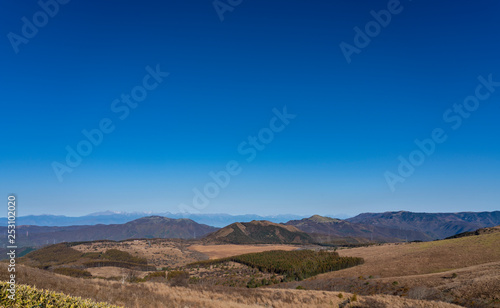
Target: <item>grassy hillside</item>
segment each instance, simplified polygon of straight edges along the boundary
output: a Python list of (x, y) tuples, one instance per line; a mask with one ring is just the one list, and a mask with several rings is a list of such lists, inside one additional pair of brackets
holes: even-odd
[(148, 271), (155, 270), (155, 266), (150, 266), (145, 258), (134, 256), (127, 252), (112, 248), (104, 251), (86, 252), (82, 252), (72, 248), (76, 243), (62, 243), (51, 245), (29, 253), (25, 256), (18, 259), (18, 263), (23, 264), (72, 276), (84, 277), (88, 277), (91, 275), (83, 269), (97, 267), (110, 266), (143, 271)]
[(205, 255), (197, 251), (189, 249), (193, 242), (179, 239), (141, 239), (139, 240), (126, 240), (117, 242), (113, 241), (100, 241), (77, 243), (72, 243), (72, 248), (83, 253), (93, 253), (106, 251), (110, 249), (115, 249), (126, 252), (136, 257), (146, 258), (148, 264), (159, 268), (166, 267), (175, 267), (200, 260), (208, 259)]
[[(209, 308), (271, 307), (278, 308), (304, 308), (308, 307), (327, 308), (335, 307), (354, 297), (353, 294), (334, 292), (299, 290), (249, 289), (216, 287), (196, 288), (170, 287), (163, 283), (123, 283), (100, 280), (93, 280), (91, 284), (87, 279), (74, 278), (62, 276), (34, 268), (28, 268), (19, 264), (18, 283), (37, 287), (73, 296), (89, 298), (97, 302), (105, 302), (130, 308), (157, 308), (166, 307)], [(361, 307), (365, 308), (382, 307), (449, 308), (459, 308), (457, 306), (444, 303), (412, 300), (390, 296), (357, 296), (355, 302), (349, 307)], [(0, 280), (6, 281), (8, 274), (5, 263), (0, 263)]]
[[(220, 245), (216, 244), (210, 245), (202, 245), (197, 244), (189, 246), (189, 250), (197, 251), (204, 254), (210, 259), (215, 259), (222, 258), (244, 254), (249, 253), (253, 253), (274, 250), (282, 250), (289, 251), (299, 249), (300, 247), (299, 245), (279, 244), (254, 244), (250, 245), (234, 244), (228, 244)], [(192, 263), (191, 261), (186, 263)]]
[(364, 264), (339, 271), (321, 274), (303, 282), (290, 284), (286, 287), (294, 288), (300, 285), (309, 289), (335, 290), (364, 294), (381, 293), (406, 296), (423, 299), (445, 300), (469, 307), (500, 307), (500, 232), (430, 242), (401, 244), (391, 244), (349, 249), (343, 249), (338, 251), (341, 256), (361, 257), (365, 260)]
[(338, 272), (327, 274), (328, 277), (339, 276), (357, 277), (361, 275), (366, 276), (392, 277), (427, 274), (439, 272), (471, 266), (500, 261), (500, 233), (494, 233), (477, 236), (429, 242), (402, 244), (389, 244), (367, 247), (337, 250), (341, 256), (361, 257), (366, 260), (363, 265)]

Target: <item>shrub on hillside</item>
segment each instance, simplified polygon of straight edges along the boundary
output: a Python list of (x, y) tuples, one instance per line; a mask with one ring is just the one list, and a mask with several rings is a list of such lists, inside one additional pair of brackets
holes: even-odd
[(110, 249), (101, 255), (102, 258), (107, 259), (113, 261), (118, 261), (131, 263), (142, 264), (147, 264), (147, 260), (144, 258), (139, 257), (135, 257), (128, 253), (128, 252), (117, 250), (119, 249)]
[(164, 271), (154, 271), (156, 272), (152, 272), (146, 275), (144, 278), (145, 281), (154, 280), (154, 281), (158, 280), (162, 280), (166, 278), (166, 272)]
[(82, 253), (72, 248), (66, 243), (61, 243), (59, 244), (51, 245), (38, 250), (32, 251), (22, 258), (30, 259), (38, 262), (40, 267), (44, 267), (46, 268), (51, 265), (56, 265), (68, 263), (73, 262), (79, 259), (82, 255)]
[(169, 272), (168, 271), (167, 278), (169, 282), (171, 286), (187, 286), (189, 279), (189, 274), (185, 271), (174, 270)]
[(102, 253), (100, 252), (87, 252), (82, 255), (82, 257), (92, 259), (97, 259), (101, 257)]
[(157, 268), (151, 265), (140, 264), (125, 262), (118, 261), (100, 260), (94, 260), (92, 261), (88, 261), (83, 263), (83, 266), (87, 268), (108, 266), (125, 268), (129, 269), (133, 269), (143, 271), (153, 271)]
[(63, 267), (61, 268), (56, 268), (53, 270), (55, 274), (56, 273), (68, 276), (80, 278), (89, 278), (92, 276), (91, 273), (85, 270), (73, 268)]
[(103, 302), (98, 303), (88, 299), (83, 299), (79, 297), (71, 297), (65, 294), (41, 290), (24, 285), (16, 285), (16, 290), (15, 299), (13, 302), (8, 296), (10, 295), (8, 282), (0, 282), (0, 303), (5, 304), (6, 307), (19, 308), (31, 307), (62, 308), (72, 308), (76, 307), (81, 308), (120, 308), (117, 306), (108, 304)]

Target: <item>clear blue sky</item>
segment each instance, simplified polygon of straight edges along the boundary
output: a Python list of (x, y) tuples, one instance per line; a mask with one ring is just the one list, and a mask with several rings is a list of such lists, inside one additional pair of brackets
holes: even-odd
[[(211, 180), (208, 172), (224, 170), (228, 161), (237, 161), (241, 171), (207, 204), (196, 209), (203, 213), (310, 214), (350, 214), (396, 210), (440, 212), (499, 210), (500, 136), (500, 89), (490, 94), (455, 130), (442, 114), (474, 93), (480, 76), (500, 81), (499, 1), (457, 2), (403, 0), (388, 24), (347, 62), (339, 45), (343, 42), (354, 46), (355, 27), (362, 29), (375, 18), (369, 12), (385, 9), (391, 1), (281, 1), (245, 0), (223, 13), (222, 22), (211, 1), (73, 1), (59, 5), (58, 11), (32, 36), (12, 47), (12, 33), (22, 37), (23, 19), (44, 23), (40, 5), (33, 1), (3, 1), (0, 11), (2, 34), (1, 51), (2, 119), (0, 123), (0, 187), (3, 195), (13, 192), (19, 197), (19, 215), (42, 214), (81, 215), (102, 210), (179, 212), (179, 203), (193, 209), (193, 187), (202, 190)], [(397, 174), (400, 155), (407, 158), (417, 148), (413, 140), (429, 138), (434, 128), (442, 128), (448, 136), (403, 183), (398, 182), (392, 192), (384, 175), (387, 171)], [(68, 145), (74, 149), (81, 140), (86, 140), (81, 130), (97, 129), (101, 120), (108, 118), (114, 127), (70, 173), (64, 173), (60, 182), (52, 163), (65, 164)], [(289, 113), (296, 115), (251, 162), (237, 150), (240, 144), (270, 125), (274, 107), (281, 112), (285, 105)], [(148, 65), (154, 70), (158, 63), (160, 70), (170, 73), (126, 117), (112, 108), (112, 102), (142, 83)]]

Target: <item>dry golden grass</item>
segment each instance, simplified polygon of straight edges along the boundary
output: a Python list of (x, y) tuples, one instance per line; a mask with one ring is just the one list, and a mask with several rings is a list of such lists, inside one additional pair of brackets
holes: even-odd
[(127, 269), (115, 267), (111, 267), (108, 266), (104, 267), (95, 267), (86, 269), (87, 271), (91, 273), (93, 277), (111, 278), (114, 277), (122, 277), (128, 275), (130, 275), (130, 272), (133, 272), (134, 276), (138, 278), (143, 278), (150, 272), (138, 271), (134, 271)]
[(493, 262), (500, 261), (500, 233), (494, 233), (483, 235), (431, 242), (400, 244), (387, 244), (383, 245), (339, 250), (341, 256), (361, 257), (365, 259), (365, 264), (340, 271), (317, 276), (318, 279), (329, 277), (353, 277), (364, 276), (393, 277), (425, 274), (443, 272)]
[(249, 253), (253, 253), (274, 250), (283, 250), (287, 251), (296, 250), (300, 246), (286, 245), (244, 245), (224, 244), (222, 245), (191, 245), (188, 249), (202, 253), (206, 255), (211, 259), (221, 258), (244, 254)]
[[(494, 262), (438, 273), (397, 277), (399, 284), (417, 292), (416, 296), (421, 298), (428, 297), (432, 297), (436, 290), (442, 293), (448, 293), (449, 297), (460, 303), (468, 306), (478, 306), (478, 299), (482, 299), (490, 303), (487, 307), (500, 307), (500, 262)], [(386, 278), (376, 279), (375, 281), (390, 283), (397, 278)]]
[[(128, 307), (266, 307), (337, 307), (351, 297), (351, 293), (343, 293), (343, 298), (337, 297), (339, 291), (357, 292), (366, 296), (358, 296), (358, 300), (345, 307), (459, 307), (447, 303), (407, 299), (436, 299), (453, 302), (469, 307), (500, 307), (500, 232), (433, 242), (402, 244), (394, 244), (339, 250), (341, 256), (363, 257), (365, 264), (344, 270), (319, 275), (307, 280), (269, 287), (264, 289), (246, 289), (207, 285), (192, 286), (188, 288), (170, 286), (156, 282), (134, 283), (66, 277), (49, 272), (18, 265), (17, 282), (71, 295)], [(301, 246), (281, 245), (204, 245), (168, 240), (133, 240), (122, 242), (98, 242), (81, 244), (73, 248), (83, 252), (104, 251), (112, 248), (126, 251), (135, 256), (144, 257), (155, 266), (183, 266), (188, 263), (202, 259), (227, 257), (246, 253), (273, 250), (294, 250)], [(94, 276), (107, 277), (123, 276), (123, 270), (115, 268), (95, 268), (90, 270)], [(4, 262), (0, 267), (0, 280), (7, 280), (7, 273)], [(297, 285), (303, 286), (308, 290), (294, 290)], [(405, 297), (372, 294), (399, 294)]]
[[(160, 307), (199, 307), (214, 308), (247, 307), (336, 307), (347, 299), (352, 297), (352, 294), (344, 293), (342, 299), (338, 297), (339, 292), (296, 290), (220, 288), (215, 287), (207, 288), (193, 288), (171, 287), (161, 283), (145, 283), (135, 284), (75, 278), (67, 277), (36, 269), (18, 265), (17, 282), (21, 284), (25, 284), (64, 293), (73, 296), (79, 296), (109, 303), (125, 307), (139, 308)], [(438, 302), (420, 301), (388, 296), (358, 296), (358, 300), (349, 307), (364, 307), (368, 308), (383, 307), (421, 307), (450, 308), (459, 306)], [(7, 280), (6, 264), (2, 263), (0, 267), (0, 280)]]
[(363, 257), (366, 261), (362, 265), (334, 272), (318, 275), (304, 281), (281, 284), (279, 288), (294, 288), (299, 285), (308, 289), (356, 292), (360, 294), (384, 294), (399, 295), (419, 299), (435, 299), (452, 302), (469, 307), (500, 307), (500, 232), (468, 237), (431, 242), (403, 244), (388, 244), (376, 246), (338, 250), (340, 255), (347, 256)]
[(209, 258), (211, 259), (220, 258), (238, 255), (246, 253), (260, 252), (272, 250), (284, 250), (288, 251), (295, 250), (301, 246), (287, 245), (242, 245), (226, 244), (216, 245), (188, 244), (181, 241), (177, 241), (168, 239), (153, 239), (149, 240), (130, 240), (119, 242), (90, 242), (74, 246), (72, 248), (82, 252), (104, 252), (110, 249), (116, 249), (127, 252), (134, 256), (142, 257), (147, 259), (148, 263), (160, 267), (174, 267), (183, 266), (189, 263)]

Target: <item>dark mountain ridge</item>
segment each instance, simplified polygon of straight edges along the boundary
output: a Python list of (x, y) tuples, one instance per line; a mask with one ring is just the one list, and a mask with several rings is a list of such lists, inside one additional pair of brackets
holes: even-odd
[(495, 226), (500, 224), (500, 211), (486, 212), (469, 212), (447, 213), (419, 213), (402, 211), (396, 212), (372, 213), (364, 213), (351, 218), (347, 219), (348, 222), (405, 230), (412, 230), (426, 233), (432, 239), (442, 239), (463, 232), (473, 231), (482, 228)]
[[(305, 232), (312, 234), (320, 234), (327, 235), (334, 239), (346, 238), (347, 241), (356, 242), (355, 239), (365, 239), (374, 242), (389, 242), (412, 241), (418, 240), (425, 241), (432, 239), (426, 234), (422, 232), (414, 230), (402, 230), (381, 226), (370, 225), (350, 222), (349, 221), (314, 215), (314, 216), (300, 220), (293, 220), (286, 223), (286, 225), (292, 225)], [(327, 238), (322, 237), (324, 242)]]
[[(124, 224), (117, 224), (105, 225), (101, 224), (89, 226), (42, 227), (36, 226), (18, 226), (16, 229), (18, 246), (38, 246), (63, 242), (87, 241), (98, 240), (113, 240), (118, 241), (133, 238), (171, 238), (190, 239), (202, 237), (205, 235), (218, 229), (207, 225), (199, 224), (189, 219), (174, 219), (158, 216), (151, 216), (134, 220)], [(6, 227), (1, 227), (2, 233), (6, 234)]]

